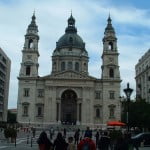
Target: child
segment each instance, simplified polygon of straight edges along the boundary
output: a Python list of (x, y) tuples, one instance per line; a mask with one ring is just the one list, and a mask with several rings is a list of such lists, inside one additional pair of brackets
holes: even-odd
[(68, 145), (67, 150), (76, 150), (75, 145), (74, 143), (73, 145), (73, 137), (69, 137), (68, 140)]

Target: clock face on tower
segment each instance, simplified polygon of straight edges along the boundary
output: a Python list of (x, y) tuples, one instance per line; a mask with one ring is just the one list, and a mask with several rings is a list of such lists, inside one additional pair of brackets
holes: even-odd
[(114, 61), (115, 60), (111, 57), (109, 57), (109, 63), (113, 63)]
[(32, 55), (27, 55), (27, 59), (32, 59)]

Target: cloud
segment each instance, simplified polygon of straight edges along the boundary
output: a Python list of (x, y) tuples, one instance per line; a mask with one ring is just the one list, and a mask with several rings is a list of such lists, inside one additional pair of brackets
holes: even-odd
[(76, 24), (79, 34), (83, 39), (86, 44), (86, 48), (89, 54), (90, 59), (89, 66), (89, 71), (90, 75), (100, 78), (101, 76), (101, 66), (102, 62), (101, 58), (103, 47), (102, 43), (102, 39), (104, 35), (104, 30), (106, 26), (107, 22), (107, 18), (110, 11), (114, 28), (115, 28), (118, 40), (118, 50), (120, 54), (119, 58), (121, 77), (123, 79), (122, 86), (123, 88), (126, 84), (126, 82), (130, 81), (133, 88), (135, 89), (135, 81), (134, 79), (135, 75), (134, 71), (134, 67), (138, 60), (147, 50), (150, 46), (149, 43), (150, 39), (149, 35), (150, 31), (150, 20), (148, 19), (149, 9), (140, 9), (133, 6), (122, 4), (124, 5), (114, 5), (107, 0), (96, 1), (87, 1), (63, 0), (59, 1), (51, 0), (40, 1), (34, 0), (13, 0), (15, 1), (0, 2), (0, 11), (1, 9), (0, 17), (1, 21), (0, 34), (0, 46), (11, 59), (12, 63), (11, 72), (10, 86), (9, 103), (9, 107), (16, 107), (17, 95), (17, 90), (14, 91), (13, 88), (18, 89), (18, 84), (17, 77), (19, 73), (22, 56), (22, 50), (24, 43), (24, 35), (26, 34), (26, 30), (31, 20), (34, 9), (36, 14), (36, 20), (39, 30), (40, 39), (39, 44), (39, 50), (40, 54), (39, 61), (40, 68), (39, 69), (39, 73), (41, 76), (49, 74), (51, 71), (51, 59), (52, 53), (56, 46), (56, 43), (60, 37), (64, 34), (67, 24), (67, 20), (70, 15), (71, 8), (76, 21)]

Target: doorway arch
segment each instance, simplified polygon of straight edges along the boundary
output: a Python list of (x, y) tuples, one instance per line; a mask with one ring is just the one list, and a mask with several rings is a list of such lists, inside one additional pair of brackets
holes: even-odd
[(61, 100), (61, 120), (62, 124), (76, 124), (77, 118), (77, 95), (74, 91), (69, 89), (70, 90), (66, 90), (62, 93)]

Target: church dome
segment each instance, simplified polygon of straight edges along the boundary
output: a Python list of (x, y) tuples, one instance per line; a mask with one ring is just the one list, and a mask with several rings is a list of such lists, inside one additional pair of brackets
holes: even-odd
[(70, 46), (78, 48), (85, 48), (85, 44), (80, 36), (76, 33), (66, 33), (58, 40), (57, 44), (57, 48), (70, 47)]
[(77, 33), (77, 30), (75, 26), (75, 20), (72, 15), (72, 13), (70, 17), (68, 20), (68, 25), (65, 31), (65, 34), (61, 37), (60, 38), (57, 43), (56, 46), (56, 48), (61, 49), (59, 48), (69, 47), (73, 47), (78, 48), (85, 49), (85, 44), (82, 39)]

